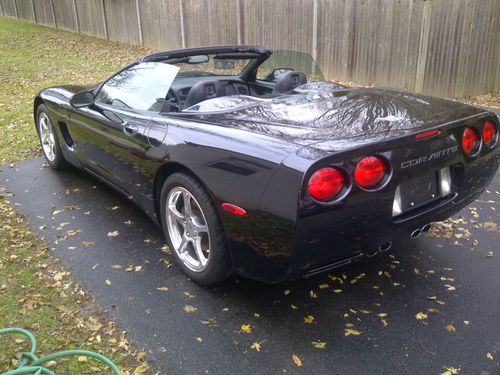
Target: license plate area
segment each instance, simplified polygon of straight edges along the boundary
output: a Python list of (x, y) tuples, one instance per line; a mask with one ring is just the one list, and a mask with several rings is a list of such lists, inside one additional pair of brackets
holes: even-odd
[(425, 174), (408, 177), (403, 177), (395, 192), (392, 216), (397, 217), (420, 207), (425, 206), (433, 202), (438, 201), (453, 194), (452, 176), (450, 167), (445, 167), (437, 171)]
[(439, 186), (439, 172), (434, 172), (416, 176), (403, 180), (400, 185), (401, 203), (401, 207), (403, 212), (419, 207), (440, 198), (441, 196)]

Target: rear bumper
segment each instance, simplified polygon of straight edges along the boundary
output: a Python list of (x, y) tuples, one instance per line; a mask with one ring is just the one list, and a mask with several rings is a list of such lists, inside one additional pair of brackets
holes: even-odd
[(400, 238), (406, 238), (410, 239), (411, 233), (429, 223), (446, 219), (455, 214), (479, 197), (493, 178), (498, 169), (499, 157), (498, 153), (492, 153), (489, 157), (483, 158), (469, 164), (457, 166), (455, 187), (449, 195), (407, 214), (395, 217), (392, 216), (392, 206), (394, 198), (394, 188), (374, 194), (369, 201), (361, 199), (357, 202), (347, 202), (345, 206), (338, 209), (303, 217), (299, 220), (297, 232), (297, 239), (295, 251), (290, 263), (290, 278), (313, 273), (317, 273), (318, 269), (326, 270), (340, 264), (345, 263), (352, 258), (356, 259), (362, 255), (372, 254), (379, 249)]
[[(495, 152), (466, 165), (458, 165), (455, 187), (449, 195), (407, 214), (395, 217), (391, 216), (397, 182), (376, 193), (357, 194), (353, 199), (347, 200), (341, 205), (314, 212), (301, 212), (295, 226), (279, 225), (280, 219), (267, 218), (267, 224), (259, 230), (259, 237), (263, 236), (259, 241), (256, 237), (252, 250), (242, 250), (248, 246), (239, 242), (240, 249), (248, 255), (243, 259), (236, 255), (235, 269), (239, 273), (261, 281), (274, 283), (285, 282), (295, 278), (323, 272), (349, 263), (374, 252), (401, 238), (410, 238), (411, 233), (429, 223), (446, 219), (455, 214), (476, 199), (484, 190), (495, 175), (499, 162), (499, 152)], [(281, 230), (268, 231), (263, 229), (273, 227)]]

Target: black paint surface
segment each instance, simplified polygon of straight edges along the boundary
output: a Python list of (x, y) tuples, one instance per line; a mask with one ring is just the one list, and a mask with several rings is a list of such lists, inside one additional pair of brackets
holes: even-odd
[[(486, 193), (470, 206), (477, 208), (477, 223), (472, 225), (468, 207), (459, 213), (470, 223), (457, 225), (471, 231), (471, 237), (450, 239), (423, 237), (415, 241), (397, 244), (391, 252), (335, 271), (330, 274), (345, 279), (342, 285), (325, 275), (314, 279), (300, 280), (286, 286), (271, 286), (244, 280), (233, 279), (215, 288), (202, 288), (189, 281), (174, 265), (168, 268), (162, 258), (173, 264), (173, 257), (160, 250), (164, 243), (158, 228), (137, 208), (120, 195), (75, 168), (59, 173), (43, 167), (42, 158), (17, 163), (15, 168), (1, 166), (0, 186), (15, 194), (9, 199), (47, 242), (78, 283), (87, 288), (123, 329), (127, 330), (135, 345), (149, 349), (151, 363), (163, 374), (407, 374), (441, 374), (448, 367), (461, 368), (461, 374), (498, 374), (500, 369), (500, 255), (498, 231), (473, 226), (499, 222), (500, 177), (498, 173)], [(354, 323), (353, 328), (362, 332), (359, 336), (344, 336), (345, 323)], [(82, 231), (66, 240), (57, 239), (71, 229)], [(126, 272), (125, 268), (131, 264), (142, 267), (141, 272)], [(303, 361), (300, 369), (292, 362), (292, 353)], [(252, 333), (240, 332), (241, 324), (250, 324)], [(326, 342), (326, 349), (316, 349), (311, 342)], [(261, 342), (261, 352), (249, 348), (253, 342)], [(415, 314), (425, 312), (429, 318), (417, 321)], [(189, 314), (183, 311), (187, 304), (198, 310)], [(449, 334), (444, 327), (451, 323), (457, 330)], [(82, 241), (94, 241), (96, 246), (84, 247)], [(303, 323), (308, 315), (315, 317), (312, 324)], [(386, 314), (386, 328), (377, 314)], [(119, 236), (111, 238), (106, 234), (119, 230)], [(54, 211), (65, 207), (72, 208), (53, 215)], [(56, 228), (63, 222), (71, 223), (60, 230)], [(167, 292), (157, 291), (157, 287), (169, 287)], [(435, 297), (445, 304), (439, 304), (427, 297)], [(115, 270), (111, 265), (121, 264), (123, 269)], [(105, 283), (106, 278), (113, 282), (109, 287)], [(446, 285), (454, 286), (456, 290), (447, 290)], [(489, 351), (495, 360), (486, 358)], [(311, 298), (310, 290), (318, 297)]]

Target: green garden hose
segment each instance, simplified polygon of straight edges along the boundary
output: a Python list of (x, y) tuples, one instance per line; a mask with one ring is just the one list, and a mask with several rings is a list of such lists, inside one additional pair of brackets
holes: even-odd
[(55, 375), (54, 372), (42, 366), (43, 364), (63, 357), (78, 356), (83, 356), (93, 358), (105, 364), (113, 371), (115, 375), (121, 375), (121, 373), (117, 366), (109, 359), (102, 355), (94, 352), (83, 350), (67, 350), (54, 353), (41, 358), (38, 358), (35, 353), (36, 351), (36, 340), (32, 333), (22, 328), (8, 328), (0, 330), (0, 335), (5, 334), (20, 334), (25, 336), (29, 339), (31, 346), (31, 350), (20, 355), (17, 369), (3, 373), (2, 375), (18, 375), (22, 374), (31, 375)]

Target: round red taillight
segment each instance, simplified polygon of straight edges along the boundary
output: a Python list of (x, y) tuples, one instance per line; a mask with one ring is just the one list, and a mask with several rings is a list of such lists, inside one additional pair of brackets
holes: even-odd
[(485, 144), (489, 147), (493, 146), (495, 144), (497, 135), (497, 130), (495, 125), (492, 121), (488, 120), (489, 121), (486, 121), (483, 127), (483, 140)]
[(346, 178), (344, 173), (340, 169), (332, 167), (325, 167), (327, 168), (322, 168), (313, 173), (308, 182), (308, 192), (310, 196), (319, 201), (326, 201), (330, 200), (340, 193), (346, 184)]
[(478, 150), (480, 145), (480, 140), (476, 130), (472, 128), (466, 128), (463, 133), (462, 140), (462, 146), (465, 153), (470, 156), (470, 155), (474, 155)]
[(357, 184), (361, 187), (365, 189), (372, 189), (378, 186), (387, 174), (387, 164), (380, 157), (374, 156), (368, 156), (361, 159), (358, 163), (354, 171), (354, 179)]

